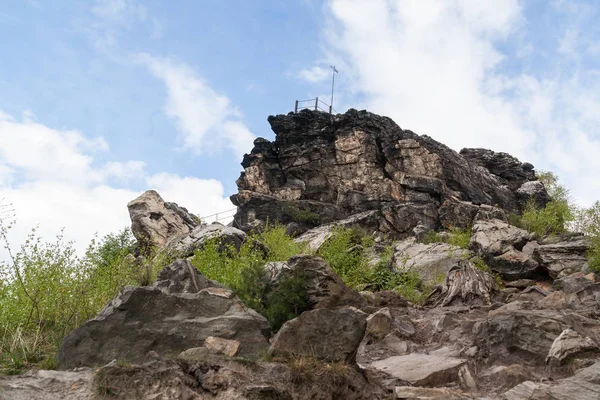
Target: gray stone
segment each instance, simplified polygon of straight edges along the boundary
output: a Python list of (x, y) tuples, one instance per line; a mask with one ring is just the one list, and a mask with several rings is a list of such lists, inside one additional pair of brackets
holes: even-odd
[(406, 355), (391, 357), (371, 363), (370, 367), (383, 372), (396, 378), (409, 383), (414, 386), (440, 386), (459, 381), (459, 370), (467, 363), (465, 359), (446, 357), (414, 353)]
[(181, 258), (186, 258), (194, 255), (195, 250), (202, 248), (207, 241), (216, 240), (219, 244), (219, 250), (223, 251), (230, 247), (238, 251), (246, 237), (245, 233), (239, 229), (223, 225), (219, 223), (212, 223), (214, 224), (198, 226), (189, 233), (174, 239), (168, 243), (168, 248), (171, 253)]
[[(122, 359), (132, 363), (141, 362), (149, 351), (154, 351), (160, 355), (178, 354), (185, 349), (202, 346), (207, 337), (212, 336), (235, 340), (241, 343), (239, 356), (256, 356), (268, 347), (269, 324), (266, 319), (247, 307), (230, 290), (220, 287), (204, 287), (209, 281), (198, 273), (198, 278), (189, 279), (186, 263), (178, 262), (175, 267), (185, 270), (178, 272), (172, 265), (160, 274), (164, 278), (179, 279), (192, 282), (199, 282), (198, 286), (187, 283), (168, 283), (163, 279), (157, 287), (127, 287), (93, 319), (68, 334), (58, 352), (59, 369), (66, 369), (82, 366), (96, 366), (105, 364), (114, 359)], [(181, 292), (175, 292), (178, 287)]]
[(414, 271), (420, 276), (424, 283), (431, 284), (435, 284), (439, 283), (447, 276), (448, 272), (462, 260), (470, 258), (472, 254), (470, 251), (444, 243), (437, 243), (425, 244), (416, 242), (415, 238), (408, 238), (396, 244), (394, 249), (393, 264), (396, 271), (401, 272)]
[(550, 349), (546, 358), (546, 362), (559, 364), (564, 360), (577, 354), (588, 351), (599, 351), (597, 344), (589, 337), (583, 337), (578, 333), (571, 329), (565, 329), (554, 341)]
[(185, 208), (181, 207), (174, 203), (165, 202), (156, 191), (150, 190), (145, 192), (127, 205), (132, 223), (131, 229), (138, 242), (143, 249), (151, 249), (155, 247), (161, 249), (165, 247), (170, 240), (190, 233), (199, 223)]
[(587, 265), (587, 251), (590, 246), (588, 239), (580, 235), (570, 235), (561, 237), (551, 238), (542, 241), (541, 245), (534, 250), (534, 255), (539, 262), (548, 272), (552, 278), (560, 278), (573, 273), (583, 270)]
[(396, 399), (402, 399), (413, 400), (417, 399), (428, 400), (466, 400), (473, 398), (464, 394), (459, 391), (447, 388), (427, 388), (407, 386), (399, 386), (394, 388), (394, 394)]
[(324, 309), (313, 310), (304, 312), (298, 317), (285, 323), (272, 341), (269, 352), (274, 355), (290, 355), (311, 357), (325, 361), (354, 363), (358, 348), (366, 331), (366, 314), (354, 309), (345, 308), (336, 310)]

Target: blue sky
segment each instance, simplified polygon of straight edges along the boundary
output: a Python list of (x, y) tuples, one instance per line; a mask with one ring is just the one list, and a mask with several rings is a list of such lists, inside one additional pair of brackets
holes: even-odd
[(542, 169), (556, 171), (578, 202), (586, 206), (600, 197), (600, 83), (600, 5), (596, 1), (364, 0), (216, 1), (68, 0), (0, 0), (0, 198), (14, 205), (17, 220), (12, 239), (17, 244), (32, 227), (38, 225), (40, 234), (49, 239), (65, 226), (66, 236), (85, 246), (95, 231), (102, 235), (128, 224), (126, 203), (145, 189), (157, 188), (166, 200), (178, 202), (201, 216), (232, 207), (227, 197), (235, 192), (242, 154), (250, 150), (254, 136), (273, 138), (266, 116), (291, 111), (296, 98), (329, 97), (331, 63), (338, 67), (335, 109), (342, 111), (352, 107), (390, 116), (402, 127), (431, 136), (457, 150), (463, 147), (484, 147), (508, 152)]

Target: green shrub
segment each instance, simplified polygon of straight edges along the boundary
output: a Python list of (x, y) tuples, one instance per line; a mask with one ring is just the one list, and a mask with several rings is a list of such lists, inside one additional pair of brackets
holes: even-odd
[(273, 329), (277, 329), (286, 321), (297, 316), (307, 308), (307, 297), (303, 277), (295, 273), (272, 290), (266, 286), (264, 266), (267, 262), (285, 261), (294, 255), (301, 254), (306, 246), (296, 242), (287, 234), (284, 225), (268, 225), (262, 232), (250, 234), (238, 251), (231, 247), (225, 251), (220, 251), (221, 247), (218, 239), (211, 240), (196, 252), (191, 262), (204, 276), (217, 281), (233, 290), (243, 302), (263, 315), (268, 319)]
[(423, 239), (423, 243), (426, 244), (437, 243), (441, 243), (442, 239), (440, 234), (434, 230), (430, 230), (424, 235)]
[(448, 239), (447, 243), (464, 249), (468, 248), (470, 241), (471, 233), (471, 229), (463, 230), (459, 228), (452, 228)]
[(365, 256), (365, 247), (372, 247), (372, 239), (367, 237), (358, 229), (338, 227), (333, 230), (332, 235), (320, 248), (317, 254), (323, 258), (348, 286), (359, 289), (366, 284), (370, 283), (367, 278), (370, 273), (370, 268), (367, 260)]
[(65, 242), (61, 232), (54, 243), (43, 242), (34, 229), (18, 252), (13, 253), (7, 238), (8, 227), (0, 224), (0, 238), (9, 254), (9, 262), (0, 262), (0, 365), (5, 366), (5, 372), (14, 372), (36, 363), (52, 365), (51, 357), (66, 334), (94, 316), (123, 286), (134, 282), (135, 272), (124, 266), (125, 257), (132, 248), (133, 243), (129, 231), (123, 231), (116, 235), (108, 235), (98, 243), (94, 239), (83, 257), (77, 257), (72, 242)]

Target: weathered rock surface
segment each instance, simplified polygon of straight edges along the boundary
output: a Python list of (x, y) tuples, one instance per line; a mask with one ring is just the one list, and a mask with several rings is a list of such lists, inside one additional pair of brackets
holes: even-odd
[(573, 329), (597, 342), (600, 337), (600, 321), (586, 317), (575, 312), (564, 310), (559, 311), (549, 310), (531, 309), (531, 304), (515, 302), (508, 304), (490, 312), (487, 320), (480, 323), (475, 337), (479, 352), (478, 357), (486, 363), (492, 363), (500, 360), (504, 363), (516, 363), (524, 365), (543, 365), (548, 354), (556, 338), (566, 329)]
[(67, 400), (90, 400), (94, 399), (96, 393), (91, 383), (93, 375), (92, 369), (85, 368), (78, 371), (65, 371), (31, 370), (24, 374), (19, 376), (0, 376), (0, 400), (54, 400), (58, 399)]
[(209, 336), (238, 340), (241, 344), (239, 355), (252, 357), (268, 347), (269, 325), (265, 318), (243, 305), (231, 291), (221, 287), (209, 286), (211, 282), (194, 270), (190, 270), (189, 262), (179, 261), (162, 272), (155, 287), (127, 287), (96, 317), (70, 333), (64, 340), (58, 354), (59, 368), (66, 369), (82, 366), (94, 366), (106, 364), (114, 359), (122, 359), (132, 362), (141, 362), (150, 350), (162, 355), (176, 354), (189, 348), (200, 347)]
[(458, 391), (446, 388), (427, 388), (407, 386), (399, 386), (394, 388), (395, 399), (405, 399), (410, 400), (419, 399), (426, 400), (465, 400), (472, 399), (474, 398)]
[(544, 399), (559, 400), (600, 399), (600, 362), (597, 362), (593, 365), (578, 371), (571, 377), (561, 380), (556, 385), (534, 383), (530, 381), (524, 382), (516, 387), (505, 393), (502, 398), (506, 400), (546, 400)]
[(552, 278), (559, 278), (582, 270), (587, 264), (587, 251), (590, 246), (589, 240), (582, 235), (564, 235), (562, 236), (546, 237), (540, 241), (540, 245), (535, 248), (533, 252), (534, 256), (538, 261), (549, 273)]
[(139, 245), (144, 249), (149, 249), (155, 247), (161, 249), (165, 247), (168, 242), (174, 238), (187, 234), (199, 225), (198, 221), (184, 208), (174, 203), (165, 202), (157, 192), (153, 190), (149, 190), (127, 204), (132, 224), (132, 231), (137, 240)]
[(217, 240), (219, 243), (219, 248), (222, 252), (230, 246), (238, 251), (246, 237), (245, 233), (239, 229), (223, 225), (217, 222), (212, 224), (198, 226), (188, 233), (179, 237), (175, 238), (168, 243), (168, 248), (170, 253), (182, 258), (193, 256), (195, 250), (202, 248), (205, 243), (212, 240)]
[(571, 329), (566, 329), (555, 339), (550, 349), (546, 358), (546, 363), (551, 363), (553, 362), (559, 364), (564, 360), (577, 354), (588, 351), (598, 351), (598, 345), (589, 337), (583, 337), (578, 333)]
[(511, 212), (519, 212), (520, 201), (517, 191), (525, 182), (536, 180), (531, 164), (523, 163), (503, 153), (497, 153), (487, 150), (464, 150), (462, 155), (426, 136), (420, 136), (408, 130), (403, 130), (390, 119), (363, 111), (350, 110), (344, 114), (335, 116), (311, 111), (268, 117), (276, 138), (274, 142), (258, 138), (251, 153), (246, 155), (242, 163), (244, 170), (237, 182), (239, 191), (231, 199), (239, 208), (235, 221), (242, 230), (264, 224), (268, 218), (292, 225), (297, 232), (302, 232), (315, 226), (341, 219), (366, 210), (380, 210), (379, 231), (396, 235), (408, 234), (418, 225), (435, 228), (441, 225), (438, 210), (445, 200), (452, 199), (477, 204), (498, 205), (501, 209)]
[(510, 280), (514, 280), (531, 277), (541, 273), (539, 263), (529, 251), (524, 247), (532, 240), (532, 235), (528, 232), (524, 230), (513, 226), (501, 220), (491, 219), (493, 220), (477, 220), (473, 226), (471, 239), (469, 247), (481, 257), (482, 257), (491, 269), (501, 274), (503, 278)]
[(287, 262), (269, 263), (265, 267), (270, 279), (269, 287), (274, 288), (285, 279), (289, 277), (293, 274), (297, 274), (303, 278), (308, 299), (308, 309), (319, 308), (332, 308), (348, 306), (352, 306), (360, 308), (367, 304), (360, 294), (347, 286), (343, 281), (322, 258), (314, 256), (304, 255), (298, 255), (290, 258)]
[(451, 269), (459, 264), (459, 262), (472, 257), (473, 253), (464, 249), (444, 243), (437, 243), (425, 244), (417, 242), (414, 238), (408, 238), (396, 244), (394, 250), (393, 263), (396, 271), (401, 272), (414, 271), (420, 276), (424, 283), (431, 284), (436, 284), (443, 280)]
[(441, 386), (459, 381), (459, 371), (466, 363), (465, 359), (413, 353), (403, 356), (396, 356), (377, 361), (371, 364), (370, 367), (383, 372), (396, 378), (402, 381), (407, 382), (414, 386)]
[(274, 355), (290, 355), (310, 357), (331, 362), (342, 362), (353, 363), (360, 343), (365, 333), (367, 315), (355, 309), (346, 308), (334, 310), (326, 309), (319, 309), (304, 312), (298, 317), (285, 323), (273, 340), (269, 352)]

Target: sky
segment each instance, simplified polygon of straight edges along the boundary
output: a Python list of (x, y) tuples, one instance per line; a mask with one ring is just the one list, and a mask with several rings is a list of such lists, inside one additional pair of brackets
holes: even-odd
[(32, 228), (48, 241), (64, 228), (64, 235), (82, 250), (94, 236), (118, 231), (129, 224), (126, 204), (147, 189), (156, 189), (166, 201), (174, 201), (201, 217), (234, 208), (228, 197), (235, 192), (243, 154), (250, 151), (255, 137), (275, 138), (267, 122), (268, 115), (292, 112), (295, 100), (321, 97), (329, 103), (332, 65), (337, 67), (334, 109), (341, 112), (353, 107), (392, 117), (402, 128), (428, 135), (458, 151), (464, 147), (482, 147), (507, 152), (544, 170), (554, 171), (579, 205), (587, 206), (600, 198), (600, 20), (600, 5), (597, 1), (493, 0), (180, 0), (172, 3), (156, 0), (0, 0), (0, 205), (12, 204), (14, 217), (9, 236), (13, 248), (18, 248)]

